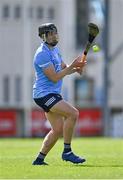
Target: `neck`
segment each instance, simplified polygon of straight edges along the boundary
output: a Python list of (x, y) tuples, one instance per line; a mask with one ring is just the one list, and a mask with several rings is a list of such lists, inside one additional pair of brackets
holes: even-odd
[(49, 44), (50, 43), (45, 42), (45, 43), (48, 47), (49, 49), (53, 49), (55, 47)]

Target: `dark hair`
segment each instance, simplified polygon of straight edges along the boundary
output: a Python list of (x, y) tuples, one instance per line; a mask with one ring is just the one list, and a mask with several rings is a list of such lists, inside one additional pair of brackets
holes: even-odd
[(52, 32), (53, 31), (57, 32), (57, 30), (56, 26), (52, 23), (44, 23), (46, 24), (42, 24), (38, 29), (38, 34), (42, 39), (42, 35), (45, 34), (47, 37), (48, 32)]

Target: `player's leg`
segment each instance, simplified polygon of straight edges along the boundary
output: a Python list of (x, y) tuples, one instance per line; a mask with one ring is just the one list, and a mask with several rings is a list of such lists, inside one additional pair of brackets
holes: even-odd
[(65, 119), (63, 129), (64, 145), (64, 151), (62, 155), (62, 159), (68, 161), (70, 161), (74, 163), (82, 163), (86, 160), (84, 159), (79, 157), (73, 154), (71, 148), (71, 143), (73, 132), (75, 126), (76, 120), (77, 120), (79, 115), (79, 111), (67, 102), (63, 100), (61, 100), (50, 109), (51, 112), (56, 113), (56, 112), (65, 117)]
[(51, 112), (47, 113), (45, 113), (46, 117), (49, 121), (51, 125), (52, 129), (51, 130), (47, 135), (44, 140), (40, 151), (41, 152), (45, 154), (47, 154), (54, 145), (60, 136), (62, 136), (63, 132), (63, 117), (59, 114)]
[(50, 109), (51, 112), (56, 113), (56, 112), (65, 117), (65, 119), (63, 129), (63, 135), (65, 143), (70, 143), (72, 138), (74, 128), (76, 121), (78, 118), (79, 114), (78, 110), (65, 101), (63, 100), (61, 100)]
[(63, 131), (63, 117), (60, 115), (56, 113), (48, 112), (50, 113), (45, 113), (46, 117), (49, 121), (51, 125), (51, 129), (49, 133), (46, 136), (43, 141), (42, 146), (39, 153), (37, 158), (36, 159), (33, 163), (33, 165), (42, 165), (42, 164), (44, 165), (45, 164), (44, 159), (45, 158), (47, 154), (51, 149), (54, 145), (60, 136), (62, 135)]

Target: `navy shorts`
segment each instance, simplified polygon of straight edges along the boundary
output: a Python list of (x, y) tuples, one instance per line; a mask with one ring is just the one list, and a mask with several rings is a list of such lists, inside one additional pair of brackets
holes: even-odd
[(51, 93), (43, 97), (39, 98), (34, 98), (35, 103), (42, 108), (45, 112), (49, 112), (52, 107), (57, 103), (63, 99), (61, 95), (59, 94)]

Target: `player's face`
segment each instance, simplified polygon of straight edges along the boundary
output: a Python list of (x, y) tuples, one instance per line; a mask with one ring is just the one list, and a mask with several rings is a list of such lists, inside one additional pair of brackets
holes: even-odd
[(56, 31), (52, 31), (48, 33), (47, 36), (46, 41), (50, 44), (52, 45), (50, 46), (55, 46), (58, 42), (59, 38), (58, 37), (58, 33)]

